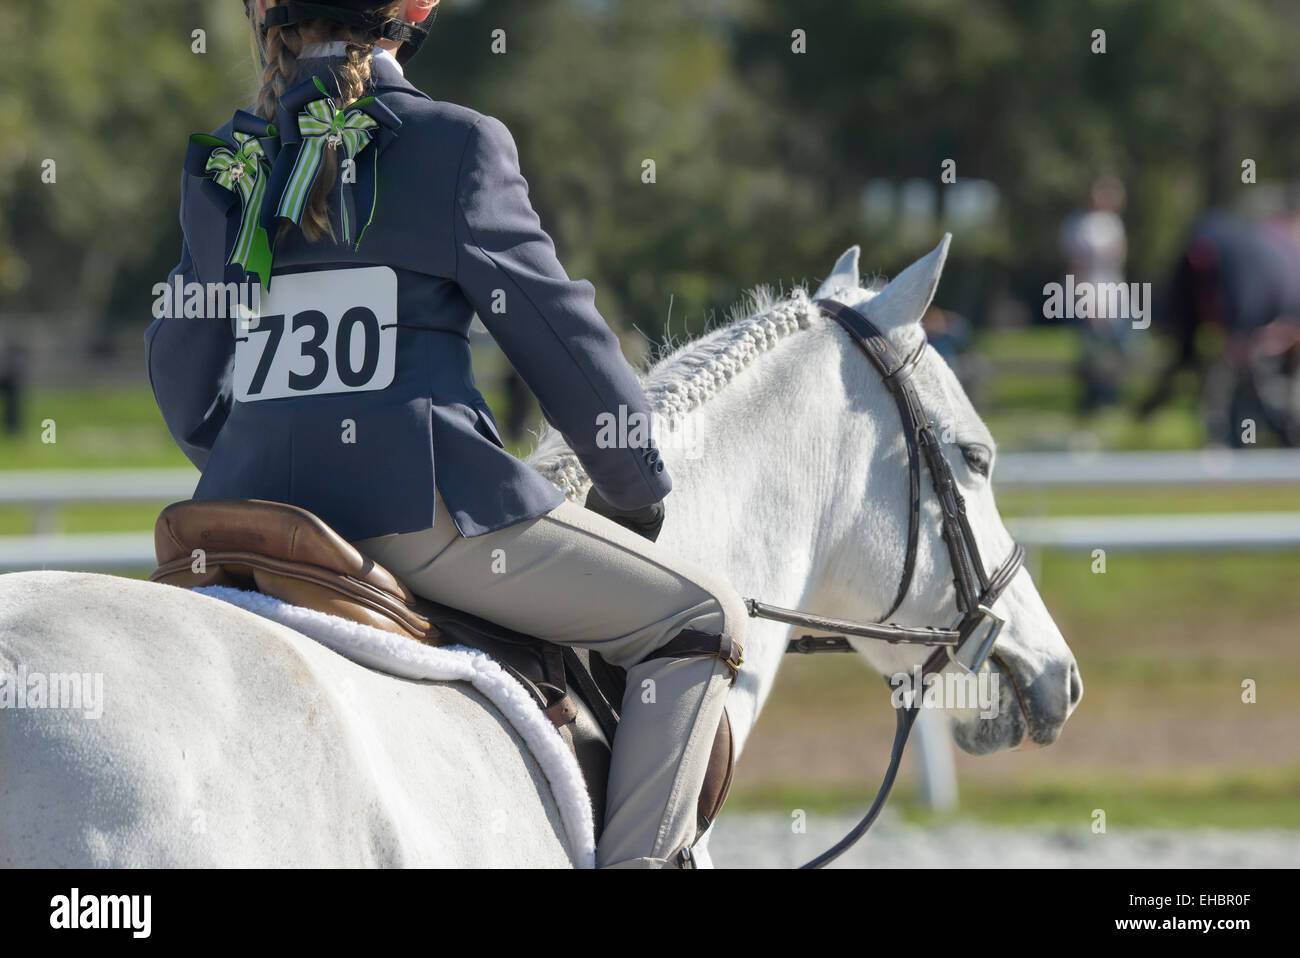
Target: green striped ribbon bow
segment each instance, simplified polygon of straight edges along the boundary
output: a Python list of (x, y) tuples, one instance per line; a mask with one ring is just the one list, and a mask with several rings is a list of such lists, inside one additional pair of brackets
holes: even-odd
[(267, 232), (259, 223), (259, 216), (265, 193), (269, 162), (258, 139), (250, 134), (232, 132), (236, 149), (218, 138), (203, 134), (194, 134), (191, 141), (212, 148), (205, 166), (213, 181), (225, 189), (238, 194), (243, 205), (240, 226), (228, 262), (240, 265), (249, 273), (259, 276), (264, 289), (269, 287), (273, 256)]
[[(298, 117), (298, 126), (301, 142), (299, 152), (279, 202), (276, 215), (299, 223), (309, 195), (321, 167), (325, 149), (343, 149), (346, 159), (353, 160), (372, 141), (374, 131), (381, 124), (361, 109), (375, 101), (373, 96), (361, 98), (343, 110), (336, 110), (328, 96), (328, 92), (318, 78), (312, 78), (324, 97), (307, 103)], [(340, 187), (340, 215), (344, 242), (351, 244), (351, 228), (344, 188)]]

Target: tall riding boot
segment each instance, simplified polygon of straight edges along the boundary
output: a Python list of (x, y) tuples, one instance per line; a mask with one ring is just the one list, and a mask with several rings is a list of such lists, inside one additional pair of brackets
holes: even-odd
[(719, 657), (649, 658), (629, 669), (620, 725), (615, 737), (607, 797), (605, 826), (597, 851), (597, 867), (677, 867), (682, 863), (681, 852), (694, 843), (697, 833), (697, 804), (734, 671)]

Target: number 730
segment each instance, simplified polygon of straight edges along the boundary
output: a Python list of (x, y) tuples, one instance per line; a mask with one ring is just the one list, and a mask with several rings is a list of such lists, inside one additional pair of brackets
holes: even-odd
[[(326, 345), (330, 335), (330, 322), (325, 313), (313, 308), (294, 314), (290, 322), (290, 331), (294, 336), (305, 329), (310, 329), (310, 335), (298, 343), (298, 356), (294, 359), (303, 358), (311, 361), (311, 369), (304, 374), (289, 368), (288, 385), (293, 392), (310, 392), (323, 384), (328, 377), (332, 366), (344, 386), (354, 388), (366, 385), (373, 377), (379, 364), (381, 331), (378, 319), (373, 311), (363, 306), (356, 306), (347, 310), (340, 319), (334, 340), (332, 357)], [(263, 389), (285, 336), (286, 316), (281, 314), (259, 316), (255, 321), (257, 325), (248, 329), (249, 334), (265, 333), (268, 337), (248, 389), (248, 395), (258, 395)], [(358, 367), (352, 365), (353, 345), (358, 326), (363, 337), (361, 361)]]

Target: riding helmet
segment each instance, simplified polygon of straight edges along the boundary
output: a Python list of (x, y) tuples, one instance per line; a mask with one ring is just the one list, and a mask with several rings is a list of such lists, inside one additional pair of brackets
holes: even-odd
[[(379, 16), (378, 11), (389, 4), (392, 0), (316, 0), (309, 2), (291, 1), (267, 8), (264, 29), (286, 25), (312, 19), (327, 19), (349, 25), (377, 39), (395, 40), (402, 44), (396, 58), (404, 64), (416, 54), (428, 35), (429, 27), (437, 11), (436, 5), (429, 20), (424, 24), (414, 24)], [(251, 16), (250, 0), (242, 0), (247, 15)]]

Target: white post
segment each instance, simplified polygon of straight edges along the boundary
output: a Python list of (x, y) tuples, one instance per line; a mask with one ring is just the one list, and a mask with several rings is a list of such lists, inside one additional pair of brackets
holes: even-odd
[(54, 535), (58, 529), (57, 514), (58, 508), (56, 504), (50, 503), (41, 503), (33, 506), (32, 515), (33, 520), (32, 525), (33, 534), (40, 535)]
[(927, 808), (933, 811), (947, 811), (956, 808), (958, 801), (958, 791), (954, 755), (946, 715), (941, 709), (922, 708), (913, 731), (917, 746), (916, 753), (919, 765), (921, 796)]

